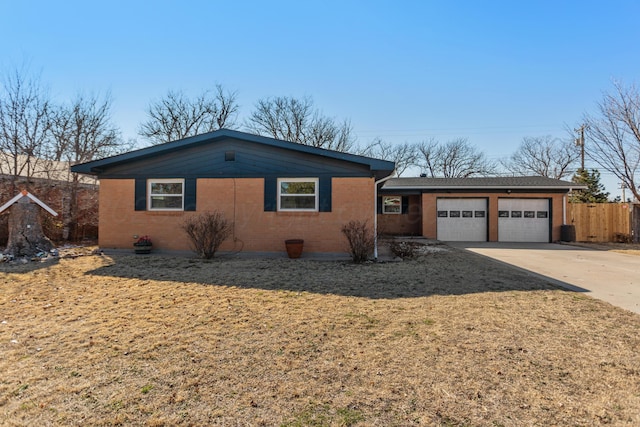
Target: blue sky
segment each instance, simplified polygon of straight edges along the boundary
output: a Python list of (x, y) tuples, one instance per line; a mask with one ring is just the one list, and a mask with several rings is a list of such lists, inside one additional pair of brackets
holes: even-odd
[[(634, 0), (582, 1), (276, 1), (66, 1), (0, 0), (0, 71), (10, 70), (26, 62), (39, 72), (55, 98), (64, 102), (78, 93), (112, 93), (114, 120), (126, 138), (135, 138), (149, 102), (162, 96), (170, 89), (180, 89), (193, 96), (218, 84), (237, 92), (242, 115), (248, 115), (257, 99), (270, 96), (311, 96), (325, 115), (350, 119), (359, 142), (365, 144), (378, 137), (391, 142), (417, 142), (433, 137), (443, 141), (463, 136), (493, 159), (509, 156), (525, 136), (566, 137), (565, 126), (575, 127), (610, 87), (612, 79), (639, 83), (640, 58), (638, 54), (640, 2)], [(617, 195), (616, 182), (603, 173), (609, 191)]]

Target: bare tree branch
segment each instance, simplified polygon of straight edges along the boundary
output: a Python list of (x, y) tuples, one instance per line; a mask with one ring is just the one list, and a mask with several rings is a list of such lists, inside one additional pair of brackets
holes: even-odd
[(217, 130), (224, 127), (231, 128), (235, 127), (234, 120), (238, 110), (237, 96), (235, 92), (225, 92), (221, 85), (216, 85), (215, 92), (207, 91), (193, 99), (189, 99), (182, 91), (170, 91), (161, 100), (152, 102), (147, 110), (148, 118), (140, 127), (139, 134), (147, 139), (153, 144), (164, 143)]
[(515, 175), (528, 175), (532, 174), (557, 179), (561, 179), (570, 176), (570, 167), (574, 165), (580, 154), (572, 140), (565, 140), (555, 139), (550, 136), (544, 136), (542, 137), (525, 137), (517, 150), (506, 160), (501, 161), (502, 166), (508, 171)]
[(354, 139), (351, 126), (349, 121), (338, 122), (332, 118), (324, 116), (318, 111), (314, 109), (312, 99), (308, 97), (300, 99), (289, 97), (276, 97), (259, 100), (256, 104), (255, 109), (248, 118), (245, 125), (248, 131), (257, 134), (316, 147), (345, 152), (351, 152), (354, 147)]
[(487, 159), (484, 153), (480, 152), (464, 138), (459, 138), (445, 143), (441, 143), (434, 139), (427, 140), (418, 145), (418, 150), (421, 155), (418, 164), (428, 176), (433, 177), (458, 178), (465, 178), (475, 176), (488, 176), (496, 173), (496, 167), (495, 163)]
[[(101, 101), (95, 96), (87, 97), (79, 95), (70, 104), (57, 106), (51, 113), (51, 132), (53, 141), (50, 152), (48, 157), (56, 162), (66, 161), (70, 165), (85, 162), (115, 154), (128, 148), (122, 142), (119, 131), (111, 122), (111, 100), (108, 95)], [(69, 182), (69, 203), (64, 204), (64, 210), (63, 239), (76, 238), (76, 230), (79, 212), (78, 200), (79, 178), (77, 173), (72, 173)]]
[(612, 173), (631, 190), (636, 199), (640, 201), (640, 192), (635, 178), (640, 166), (640, 95), (635, 85), (625, 86), (619, 82), (614, 82), (614, 93), (605, 93), (602, 100), (597, 104), (597, 113), (585, 116), (587, 144), (586, 155), (605, 170)]
[(47, 140), (50, 124), (49, 117), (50, 103), (48, 95), (41, 85), (38, 77), (30, 76), (27, 70), (23, 68), (22, 70), (17, 69), (4, 76), (2, 90), (0, 94), (0, 151), (6, 162), (4, 166), (5, 172), (12, 176), (12, 185), (14, 186), (18, 176), (31, 177), (36, 169), (39, 162), (47, 148)]
[(401, 176), (409, 167), (416, 165), (419, 155), (418, 146), (407, 142), (399, 144), (394, 144), (384, 141), (380, 138), (376, 138), (359, 153), (363, 155), (376, 158), (395, 162), (397, 176)]

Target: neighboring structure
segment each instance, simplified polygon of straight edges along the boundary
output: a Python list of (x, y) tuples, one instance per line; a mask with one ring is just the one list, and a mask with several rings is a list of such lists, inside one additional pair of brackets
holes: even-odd
[(380, 232), (392, 235), (418, 235), (445, 241), (553, 242), (561, 239), (561, 225), (566, 224), (567, 193), (574, 189), (584, 189), (584, 185), (543, 177), (497, 177), (493, 178), (394, 178), (387, 180), (379, 191), (378, 223)]
[(285, 250), (284, 241), (288, 239), (304, 239), (304, 252), (344, 252), (348, 249), (340, 227), (352, 220), (367, 220), (372, 227), (375, 221), (376, 203), (375, 193), (376, 181), (392, 175), (395, 163), (361, 156), (327, 150), (226, 129), (217, 131), (74, 166), (71, 171), (98, 176), (100, 183), (99, 245), (106, 248), (131, 248), (135, 236), (150, 235), (156, 248), (178, 250), (189, 250), (189, 242), (180, 225), (187, 216), (198, 212), (219, 210), (234, 224), (232, 237), (221, 246), (222, 251), (243, 250), (248, 251), (280, 252)]
[[(76, 194), (78, 213), (75, 219), (76, 233), (65, 237), (64, 226), (69, 216), (69, 207), (72, 195), (71, 182), (44, 178), (29, 178), (21, 176), (15, 177), (0, 174), (0, 200), (9, 200), (18, 190), (27, 189), (32, 193), (38, 194), (41, 200), (60, 214), (56, 217), (47, 214), (41, 216), (42, 224), (45, 234), (55, 241), (60, 241), (68, 239), (75, 241), (86, 239), (97, 239), (98, 197), (98, 186), (96, 180), (92, 178), (93, 184), (85, 183), (89, 177), (83, 177)], [(0, 217), (0, 246), (6, 245), (8, 237), (8, 216), (5, 212)]]
[(0, 207), (0, 214), (6, 210), (10, 210), (9, 221), (9, 231), (8, 242), (5, 253), (15, 256), (31, 256), (41, 253), (47, 253), (53, 248), (53, 244), (43, 232), (39, 216), (39, 208), (41, 208), (53, 216), (58, 216), (56, 212), (39, 199), (25, 190), (24, 190)]
[(35, 196), (25, 190), (23, 190), (10, 200), (5, 203), (4, 205), (0, 206), (0, 214), (9, 208), (14, 204), (23, 198), (26, 197), (49, 213), (54, 216), (58, 216), (58, 213), (56, 212), (43, 202)]

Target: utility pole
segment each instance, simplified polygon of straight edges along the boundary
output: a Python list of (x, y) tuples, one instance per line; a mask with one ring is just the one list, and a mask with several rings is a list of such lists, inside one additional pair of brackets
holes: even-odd
[(622, 191), (622, 203), (626, 203), (626, 198), (625, 189), (627, 189), (628, 188), (625, 182), (621, 182), (619, 187)]
[(579, 132), (579, 137), (575, 140), (576, 146), (582, 147), (581, 148), (581, 169), (584, 170), (585, 166), (585, 143), (584, 132), (586, 127), (585, 123), (578, 128), (579, 129), (575, 129), (574, 128), (575, 132)]

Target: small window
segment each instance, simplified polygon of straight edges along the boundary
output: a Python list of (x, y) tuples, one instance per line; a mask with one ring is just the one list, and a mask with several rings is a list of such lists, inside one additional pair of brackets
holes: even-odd
[(509, 211), (505, 210), (500, 210), (498, 214), (499, 218), (509, 218)]
[(170, 210), (179, 211), (184, 209), (184, 179), (155, 179), (153, 180), (148, 180), (148, 202), (149, 210)]
[(448, 211), (444, 210), (439, 210), (441, 211), (437, 211), (437, 217), (441, 218), (445, 218), (448, 217)]
[(402, 208), (402, 198), (399, 196), (383, 196), (383, 203), (382, 210), (383, 214), (401, 214)]
[(535, 211), (524, 211), (524, 218), (535, 218)]
[(278, 211), (318, 211), (318, 178), (284, 178), (278, 180)]
[(522, 216), (522, 211), (511, 211), (511, 218), (521, 218)]
[(473, 211), (462, 211), (462, 217), (465, 218), (472, 218), (473, 216)]
[(537, 218), (548, 218), (548, 212), (546, 211), (537, 211), (536, 214)]
[(458, 210), (456, 211), (449, 211), (449, 216), (452, 218), (459, 218), (460, 216), (460, 211)]
[(474, 216), (477, 218), (484, 218), (485, 216), (485, 211), (477, 210), (479, 211), (474, 211)]

